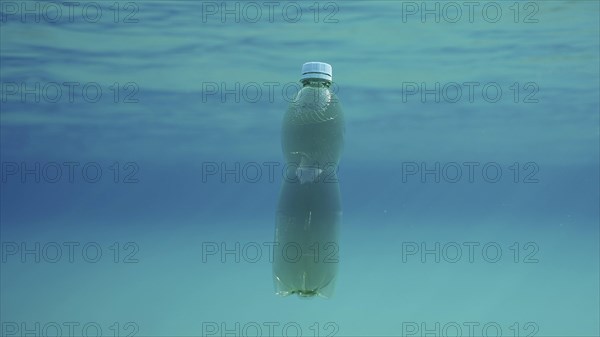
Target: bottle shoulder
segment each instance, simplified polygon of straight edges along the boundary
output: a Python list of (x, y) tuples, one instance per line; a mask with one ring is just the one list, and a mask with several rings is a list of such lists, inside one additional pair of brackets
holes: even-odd
[(343, 120), (343, 112), (340, 103), (332, 97), (323, 98), (322, 96), (316, 99), (301, 97), (291, 102), (285, 114), (284, 123), (299, 124), (311, 124), (324, 122), (334, 120)]
[(301, 89), (290, 103), (288, 111), (299, 113), (299, 110), (305, 110), (309, 112), (321, 112), (327, 110), (336, 110), (336, 115), (342, 113), (341, 108), (341, 103), (338, 97), (331, 88), (323, 86), (306, 86), (301, 88)]

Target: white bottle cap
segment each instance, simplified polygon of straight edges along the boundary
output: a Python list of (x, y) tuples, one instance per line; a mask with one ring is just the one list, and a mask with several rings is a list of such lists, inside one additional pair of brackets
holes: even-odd
[(302, 74), (301, 79), (313, 78), (317, 78), (332, 81), (332, 66), (329, 64), (321, 62), (308, 62), (303, 64), (302, 69)]

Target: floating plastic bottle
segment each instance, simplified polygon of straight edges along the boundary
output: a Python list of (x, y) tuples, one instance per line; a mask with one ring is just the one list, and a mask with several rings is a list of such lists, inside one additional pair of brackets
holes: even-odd
[(274, 251), (273, 271), (276, 293), (283, 296), (294, 294), (304, 297), (320, 296), (327, 298), (333, 296), (339, 261), (339, 251), (338, 238), (342, 216), (342, 212), (337, 170), (344, 142), (344, 118), (339, 101), (332, 90), (332, 68), (329, 64), (318, 62), (308, 62), (303, 65), (301, 79), (302, 87), (284, 115), (282, 130), (282, 146), (288, 173), (284, 178), (276, 214), (275, 246)]

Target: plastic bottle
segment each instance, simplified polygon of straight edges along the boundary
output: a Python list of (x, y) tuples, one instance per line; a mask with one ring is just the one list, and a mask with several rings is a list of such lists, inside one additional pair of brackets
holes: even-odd
[(329, 64), (318, 62), (308, 62), (303, 65), (301, 79), (302, 87), (284, 115), (282, 129), (282, 148), (287, 165), (276, 214), (276, 223), (273, 271), (276, 293), (284, 296), (296, 294), (302, 297), (320, 296), (328, 298), (333, 295), (339, 260), (338, 236), (342, 217), (342, 212), (337, 171), (344, 140), (344, 118), (339, 101), (332, 90), (332, 68)]

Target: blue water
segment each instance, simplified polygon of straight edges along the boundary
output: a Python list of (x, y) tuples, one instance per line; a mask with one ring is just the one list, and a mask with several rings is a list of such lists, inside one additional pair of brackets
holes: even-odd
[[(599, 212), (600, 4), (596, 1), (477, 2), (470, 18), (467, 2), (342, 1), (338, 2), (275, 2), (273, 13), (265, 3), (221, 2), (166, 1), (94, 2), (72, 8), (34, 1), (0, 1), (1, 152), (0, 229), (1, 240), (0, 309), (2, 336), (84, 335), (125, 336), (296, 336), (431, 336), (600, 336)], [(274, 238), (274, 214), (282, 178), (281, 117), (297, 86), (301, 65), (309, 60), (332, 63), (335, 86), (346, 113), (346, 143), (339, 173), (344, 213), (336, 294), (331, 300), (274, 296), (268, 245)]]

